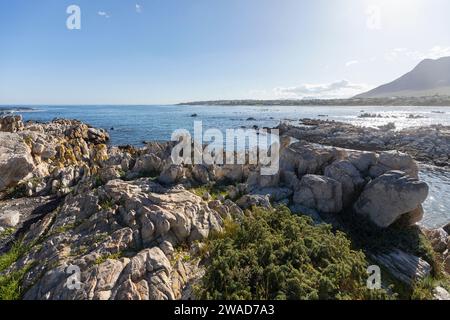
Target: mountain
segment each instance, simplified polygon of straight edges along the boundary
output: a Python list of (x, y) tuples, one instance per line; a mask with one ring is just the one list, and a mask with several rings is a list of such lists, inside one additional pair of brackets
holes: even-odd
[(426, 59), (419, 63), (412, 71), (391, 82), (378, 87), (365, 93), (355, 96), (355, 98), (377, 98), (400, 97), (421, 97), (439, 95), (450, 95), (450, 57), (445, 57), (434, 60), (432, 59)]

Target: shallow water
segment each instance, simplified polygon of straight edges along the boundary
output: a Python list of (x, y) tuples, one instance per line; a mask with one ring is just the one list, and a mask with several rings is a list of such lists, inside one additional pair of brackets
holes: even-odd
[[(170, 140), (172, 132), (177, 129), (186, 129), (192, 132), (194, 121), (202, 121), (204, 128), (218, 128), (224, 133), (227, 128), (251, 127), (255, 125), (262, 127), (273, 127), (286, 120), (296, 122), (302, 118), (314, 118), (341, 121), (364, 126), (380, 126), (394, 121), (397, 129), (415, 126), (424, 126), (434, 124), (450, 125), (450, 107), (383, 107), (377, 106), (371, 107), (287, 106), (130, 106), (39, 106), (33, 111), (20, 111), (25, 120), (49, 121), (55, 118), (77, 119), (90, 124), (95, 127), (107, 128), (111, 136), (111, 143), (115, 145), (130, 144), (140, 146), (144, 141), (159, 140)], [(438, 227), (450, 222), (450, 171), (428, 166), (421, 166), (420, 178), (430, 185), (430, 195), (424, 204), (425, 216), (422, 223), (428, 227)], [(375, 118), (362, 118), (358, 117), (362, 112), (381, 115)], [(197, 113), (196, 117), (190, 116)], [(410, 117), (411, 113), (415, 118)]]
[(450, 221), (450, 171), (426, 165), (421, 165), (420, 170), (419, 177), (429, 185), (429, 196), (423, 205), (425, 213), (424, 218), (421, 223), (425, 226), (433, 228), (441, 227)]

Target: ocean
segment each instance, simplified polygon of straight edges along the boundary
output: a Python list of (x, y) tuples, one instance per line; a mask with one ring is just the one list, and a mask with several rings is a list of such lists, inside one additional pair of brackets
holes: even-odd
[[(217, 128), (224, 132), (227, 128), (251, 127), (255, 125), (259, 127), (274, 127), (282, 121), (289, 121), (296, 122), (302, 118), (314, 118), (341, 121), (364, 126), (380, 126), (394, 121), (397, 129), (435, 124), (450, 125), (450, 107), (401, 107), (393, 106), (385, 107), (375, 106), (371, 107), (289, 106), (190, 106), (168, 105), (138, 106), (32, 106), (33, 110), (21, 110), (17, 112), (23, 115), (24, 120), (49, 121), (55, 118), (77, 119), (96, 127), (104, 128), (110, 133), (112, 145), (124, 145), (129, 144), (142, 147), (145, 141), (159, 141), (170, 140), (172, 132), (177, 129), (185, 129), (192, 132), (194, 121), (202, 121), (203, 128)], [(430, 195), (424, 204), (425, 216), (422, 222), (426, 227), (438, 227), (450, 222), (450, 171), (428, 166), (421, 166), (420, 178), (430, 185)], [(380, 114), (375, 118), (360, 118), (361, 113)]]

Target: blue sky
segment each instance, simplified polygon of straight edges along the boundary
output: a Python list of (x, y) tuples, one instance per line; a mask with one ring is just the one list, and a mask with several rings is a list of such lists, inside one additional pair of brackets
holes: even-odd
[[(443, 0), (156, 0), (0, 0), (0, 104), (151, 104), (210, 99), (263, 98), (345, 97), (394, 79), (415, 66), (421, 59), (450, 55), (450, 28), (448, 20), (450, 1)], [(67, 7), (74, 4), (81, 8), (81, 30), (68, 30), (66, 26)]]

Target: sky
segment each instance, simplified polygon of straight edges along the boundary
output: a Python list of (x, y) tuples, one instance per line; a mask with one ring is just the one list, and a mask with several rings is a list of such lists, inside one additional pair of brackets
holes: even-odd
[[(422, 59), (450, 56), (450, 23), (448, 19), (450, 0), (186, 0), (0, 0), (0, 104), (30, 105), (49, 104), (166, 104), (197, 100), (234, 99), (287, 99), (348, 97), (393, 80), (412, 69)], [(77, 5), (80, 11), (79, 19), (66, 11), (70, 5)]]

